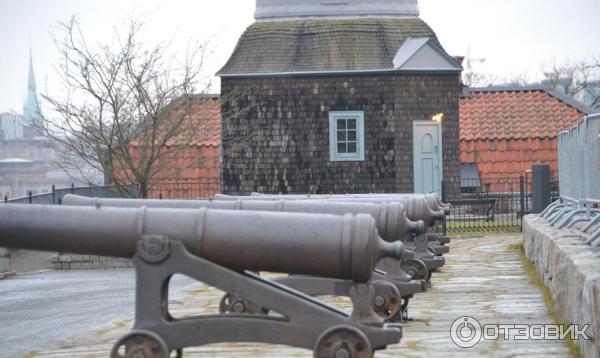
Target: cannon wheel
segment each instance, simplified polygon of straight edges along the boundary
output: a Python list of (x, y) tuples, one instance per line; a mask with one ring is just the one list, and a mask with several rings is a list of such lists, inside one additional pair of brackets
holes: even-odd
[(262, 314), (266, 315), (269, 313), (268, 309), (263, 308), (258, 305), (238, 298), (228, 293), (222, 297), (219, 306), (219, 312), (222, 314)]
[[(132, 331), (117, 342), (112, 349), (110, 357), (113, 358), (133, 358), (137, 357), (154, 358), (164, 358), (170, 356), (166, 343), (157, 335), (153, 333), (144, 331)], [(177, 357), (181, 357), (180, 351), (177, 351)]]
[(389, 320), (396, 316), (401, 310), (401, 303), (402, 297), (395, 285), (388, 281), (379, 280), (374, 282), (373, 286), (375, 289), (375, 293), (373, 305), (373, 308), (376, 313), (385, 320)]
[(342, 325), (333, 327), (323, 333), (318, 339), (314, 349), (314, 358), (336, 358), (340, 357), (351, 358), (373, 358), (373, 349), (366, 335), (355, 327)]
[(416, 260), (407, 260), (402, 263), (402, 270), (413, 277), (413, 279), (420, 280), (424, 280), (428, 281), (431, 277), (430, 273), (426, 265), (422, 261)]

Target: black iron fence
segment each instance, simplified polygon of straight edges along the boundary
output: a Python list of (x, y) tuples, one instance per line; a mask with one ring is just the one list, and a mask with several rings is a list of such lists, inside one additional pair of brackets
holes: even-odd
[(452, 195), (445, 195), (451, 191), (447, 190), (448, 183), (442, 181), (443, 199), (451, 205), (451, 211), (446, 223), (446, 231), (450, 234), (498, 232), (520, 232), (522, 228), (522, 219), (529, 211), (531, 201), (530, 192), (530, 184), (525, 176), (520, 177), (504, 178), (462, 179), (459, 193)]
[(213, 198), (220, 190), (220, 183), (218, 179), (208, 180), (200, 182), (163, 182), (152, 185), (148, 195), (150, 199), (177, 199), (181, 200)]
[[(70, 188), (57, 189), (53, 186), (50, 192), (41, 194), (34, 195), (30, 190), (26, 196), (13, 199), (3, 198), (3, 203), (22, 204), (33, 204), (60, 205), (64, 196), (68, 194), (72, 194), (89, 197), (110, 198), (135, 198), (139, 192), (137, 185), (131, 185), (126, 187), (122, 194), (113, 186), (99, 186), (77, 187), (73, 183)], [(200, 182), (162, 182), (153, 184), (148, 194), (148, 199), (197, 199), (210, 198), (219, 193), (220, 187), (219, 181), (217, 179)]]
[[(125, 197), (113, 186), (98, 186), (76, 187), (73, 183), (70, 188), (56, 189), (53, 185), (51, 192), (42, 194), (33, 195), (31, 191), (24, 197), (13, 199), (4, 198), (4, 203), (19, 204), (31, 204), (54, 205), (60, 205), (64, 196), (68, 194), (72, 194), (91, 197), (110, 198), (120, 198)], [(137, 192), (137, 185), (133, 185), (127, 188), (127, 191), (134, 194)]]

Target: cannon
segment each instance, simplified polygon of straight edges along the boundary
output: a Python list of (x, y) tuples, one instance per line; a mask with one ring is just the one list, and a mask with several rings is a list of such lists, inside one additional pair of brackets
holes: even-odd
[[(388, 243), (378, 236), (373, 217), (360, 214), (343, 216), (251, 211), (239, 211), (208, 209), (108, 208), (28, 205), (1, 205), (0, 210), (0, 247), (52, 251), (63, 251), (82, 254), (132, 258), (136, 269), (136, 309), (134, 329), (113, 346), (111, 358), (132, 357), (182, 357), (183, 348), (221, 342), (258, 342), (289, 345), (313, 350), (316, 357), (371, 357), (374, 351), (399, 342), (401, 335), (401, 326), (385, 323), (372, 309), (375, 290), (369, 283), (376, 263), (386, 257), (401, 257), (402, 243)], [(278, 314), (257, 316), (233, 313), (197, 317), (177, 320), (168, 313), (168, 282), (174, 274), (182, 274), (262, 306)], [(351, 298), (355, 305), (352, 314), (348, 315), (307, 295), (254, 274), (261, 271), (279, 272), (351, 281)]]
[[(403, 194), (310, 194), (311, 197), (339, 198), (374, 199), (388, 199), (418, 197), (424, 197), (432, 209), (438, 211), (444, 211), (445, 215), (450, 215), (450, 205), (442, 202), (436, 194), (411, 194), (405, 193)], [(261, 197), (270, 196), (278, 196), (276, 195), (270, 195), (254, 192), (249, 196), (257, 196)]]
[(428, 227), (434, 225), (436, 221), (444, 221), (446, 214), (445, 209), (438, 210), (431, 208), (430, 200), (426, 200), (426, 196), (417, 194), (412, 196), (384, 197), (373, 197), (369, 196), (361, 197), (357, 197), (350, 195), (265, 195), (243, 196), (231, 196), (222, 194), (218, 194), (213, 197), (217, 200), (255, 200), (262, 201), (285, 200), (315, 200), (339, 202), (353, 202), (357, 203), (364, 202), (375, 203), (392, 202), (398, 202), (403, 204), (406, 208), (408, 218), (414, 221), (423, 220)]
[(63, 199), (63, 205), (76, 206), (139, 207), (191, 209), (205, 208), (231, 210), (270, 211), (274, 211), (294, 213), (314, 213), (340, 215), (351, 214), (368, 214), (374, 218), (380, 235), (387, 241), (391, 242), (405, 239), (410, 234), (423, 234), (426, 229), (423, 220), (414, 221), (408, 218), (403, 205), (391, 202), (385, 203), (370, 203), (324, 202), (318, 201), (312, 202), (302, 201), (274, 200), (265, 201), (251, 200), (237, 200), (233, 201), (213, 200), (152, 200), (130, 199), (106, 199), (85, 197), (71, 194), (67, 194)]
[[(445, 212), (441, 210), (437, 211), (430, 208), (429, 204), (424, 195), (418, 195), (387, 198), (379, 197), (353, 197), (346, 195), (266, 195), (244, 196), (230, 196), (221, 194), (217, 194), (214, 199), (221, 200), (227, 200), (234, 201), (238, 200), (273, 201), (283, 200), (290, 201), (303, 201), (350, 202), (355, 204), (364, 203), (400, 203), (404, 205), (407, 213), (407, 217), (411, 220), (423, 220), (428, 227), (434, 226), (437, 222), (445, 219)], [(449, 248), (443, 245), (439, 240), (449, 242), (448, 238), (437, 235), (420, 235), (405, 241), (408, 246), (416, 250), (417, 258), (425, 263), (429, 273), (439, 268), (445, 264), (444, 258), (440, 256), (445, 253), (449, 252)]]
[[(375, 220), (378, 231), (385, 240), (391, 242), (405, 240), (412, 233), (423, 233), (425, 229), (423, 221), (413, 222), (407, 218), (402, 203), (384, 203), (380, 204), (366, 203), (288, 201), (254, 201), (250, 200), (226, 201), (204, 200), (152, 200), (91, 198), (67, 194), (63, 200), (63, 204), (71, 206), (118, 207), (176, 208), (183, 209), (214, 208), (236, 210), (272, 211), (345, 215), (346, 214), (370, 214)], [(374, 278), (371, 282), (377, 293), (378, 303), (384, 300), (385, 304), (379, 303), (375, 309), (383, 317), (389, 320), (396, 320), (404, 315), (409, 301), (415, 294), (426, 291), (426, 281), (430, 276), (426, 264), (418, 260), (413, 251), (403, 250), (401, 260), (390, 260), (379, 264)], [(313, 296), (328, 296), (332, 295), (349, 296), (348, 284), (319, 277), (291, 276), (274, 280)], [(223, 312), (231, 311), (236, 303), (244, 308), (243, 312), (256, 313), (262, 310), (255, 304), (227, 294), (223, 299), (220, 306)]]
[[(449, 206), (440, 202), (436, 194), (376, 194), (372, 195), (368, 194), (336, 195), (269, 195), (254, 193), (250, 197), (238, 196), (231, 196), (220, 194), (215, 195), (215, 199), (220, 200), (240, 200), (238, 199), (263, 201), (276, 200), (322, 200), (340, 202), (373, 202), (377, 203), (392, 202), (400, 202), (406, 207), (407, 215), (410, 219), (416, 221), (423, 220), (427, 226), (433, 228), (438, 224), (443, 223), (450, 210)], [(441, 235), (429, 235), (430, 240), (439, 244), (444, 244), (449, 243), (449, 238)], [(437, 254), (442, 254), (447, 252), (447, 250), (442, 250)]]

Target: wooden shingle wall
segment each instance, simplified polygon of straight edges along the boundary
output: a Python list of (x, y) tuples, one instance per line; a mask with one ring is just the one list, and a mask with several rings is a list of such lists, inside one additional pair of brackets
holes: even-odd
[[(269, 193), (306, 193), (311, 186), (317, 186), (320, 193), (340, 193), (413, 192), (413, 120), (431, 120), (433, 115), (443, 112), (445, 116), (443, 127), (444, 176), (453, 191), (459, 185), (459, 134), (458, 121), (460, 86), (458, 74), (423, 75), (393, 74), (375, 75), (292, 77), (228, 78), (222, 79), (223, 153), (221, 188), (224, 194), (247, 194), (253, 191)], [(329, 162), (329, 111), (365, 111), (365, 162)]]

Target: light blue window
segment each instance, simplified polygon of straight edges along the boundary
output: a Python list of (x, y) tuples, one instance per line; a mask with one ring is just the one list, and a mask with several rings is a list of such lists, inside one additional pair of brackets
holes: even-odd
[(330, 161), (364, 161), (364, 112), (329, 112), (330, 150)]

